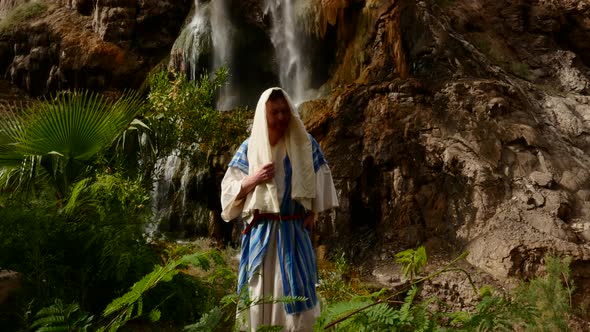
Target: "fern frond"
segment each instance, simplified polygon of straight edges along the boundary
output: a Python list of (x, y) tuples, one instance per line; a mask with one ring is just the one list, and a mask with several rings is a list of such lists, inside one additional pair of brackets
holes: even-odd
[(75, 304), (64, 305), (62, 301), (56, 299), (53, 305), (43, 308), (35, 315), (35, 319), (31, 325), (35, 332), (39, 332), (76, 331), (82, 332), (87, 330), (92, 324), (93, 316), (88, 316), (88, 314), (81, 311), (79, 306)]
[(193, 332), (211, 332), (215, 331), (222, 319), (223, 315), (223, 311), (219, 307), (215, 307), (203, 315), (197, 323), (185, 326), (182, 331)]
[(85, 178), (75, 183), (72, 189), (69, 197), (66, 204), (63, 209), (63, 212), (67, 214), (72, 214), (76, 208), (80, 205), (78, 198), (82, 192), (86, 189), (92, 178)]
[(53, 315), (40, 318), (35, 320), (33, 324), (31, 324), (31, 327), (38, 327), (56, 325), (54, 324), (60, 323), (60, 324), (65, 322), (65, 316), (60, 314), (55, 314), (57, 315)]
[(44, 326), (34, 331), (37, 332), (70, 332), (70, 330), (68, 326)]
[(366, 313), (370, 320), (375, 321), (375, 322), (389, 326), (393, 326), (396, 321), (397, 323), (400, 319), (400, 315), (399, 312), (395, 310), (385, 303), (381, 303), (370, 308)]

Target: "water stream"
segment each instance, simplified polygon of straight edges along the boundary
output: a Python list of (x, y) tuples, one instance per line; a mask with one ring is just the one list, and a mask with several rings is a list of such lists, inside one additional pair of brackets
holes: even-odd
[(265, 14), (270, 15), (272, 21), (271, 38), (279, 64), (279, 77), (281, 86), (289, 93), (294, 103), (297, 104), (308, 99), (310, 79), (310, 61), (306, 51), (303, 46), (302, 41), (303, 36), (299, 28), (302, 22), (296, 22), (296, 14), (294, 4), (294, 0), (266, 0)]
[(213, 45), (211, 38), (210, 7), (208, 3), (200, 4), (199, 1), (195, 1), (193, 18), (182, 30), (172, 47), (171, 54), (171, 66), (185, 73), (189, 79), (193, 80), (197, 79), (202, 68), (209, 68), (211, 53)]

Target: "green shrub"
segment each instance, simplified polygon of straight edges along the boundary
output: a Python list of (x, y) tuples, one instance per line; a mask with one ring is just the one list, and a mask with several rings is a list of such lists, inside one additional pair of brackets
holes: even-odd
[[(215, 153), (223, 148), (239, 145), (247, 136), (248, 118), (252, 115), (244, 109), (238, 109), (228, 112), (221, 112), (216, 109), (215, 101), (218, 91), (225, 83), (229, 74), (226, 68), (221, 67), (212, 78), (207, 74), (202, 74), (197, 81), (189, 81), (183, 73), (170, 73), (163, 71), (154, 74), (149, 78), (150, 92), (148, 98), (153, 114), (151, 116), (158, 120), (167, 132), (159, 134), (160, 142), (166, 143), (179, 141), (188, 150), (196, 144), (199, 150), (205, 154)], [(174, 124), (175, 132), (170, 132), (171, 124)], [(150, 123), (157, 122), (152, 119)]]

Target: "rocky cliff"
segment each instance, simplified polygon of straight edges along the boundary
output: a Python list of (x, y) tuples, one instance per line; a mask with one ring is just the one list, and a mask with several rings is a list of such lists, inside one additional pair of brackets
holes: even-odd
[[(301, 111), (308, 129), (318, 139), (331, 166), (341, 203), (340, 209), (321, 216), (316, 241), (332, 248), (341, 248), (373, 269), (392, 262), (394, 252), (424, 243), (432, 256), (444, 259), (468, 249), (470, 264), (499, 280), (514, 277), (531, 277), (538, 273), (545, 253), (557, 253), (573, 256), (573, 268), (581, 299), (590, 292), (590, 142), (590, 4), (583, 0), (548, 1), (436, 0), (423, 1), (397, 0), (310, 0), (302, 2), (302, 18), (309, 36), (322, 48), (323, 56), (313, 65), (319, 67), (322, 97), (302, 104)], [(33, 96), (64, 88), (117, 89), (140, 86), (147, 72), (164, 57), (190, 8), (188, 1), (101, 0), (95, 2), (70, 0), (66, 3), (56, 3), (43, 17), (0, 36), (0, 73)], [(252, 31), (262, 31), (268, 24), (259, 5), (245, 22), (257, 22)]]
[(332, 24), (337, 28), (341, 24), (352, 33), (344, 44), (339, 43), (340, 61), (334, 67), (329, 97), (307, 103), (304, 112), (308, 128), (320, 141), (332, 166), (341, 202), (341, 210), (323, 219), (321, 237), (327, 243), (344, 243), (353, 254), (371, 256), (388, 262), (399, 249), (425, 242), (430, 253), (452, 253), (468, 249), (470, 263), (498, 278), (534, 276), (539, 270), (543, 256), (548, 253), (568, 254), (574, 258), (574, 271), (583, 292), (587, 292), (590, 251), (590, 181), (590, 114), (588, 42), (590, 35), (590, 7), (586, 1), (436, 1), (424, 2), (398, 1), (367, 1), (362, 6), (350, 1), (338, 3), (340, 15)]
[[(44, 95), (50, 92), (75, 88), (87, 88), (98, 91), (139, 88), (150, 70), (169, 54), (170, 49), (191, 6), (191, 2), (187, 0), (177, 1), (135, 0), (57, 0), (55, 1), (40, 1), (48, 4), (46, 10), (33, 19), (23, 22), (18, 21), (0, 31), (0, 73), (12, 83), (32, 96)], [(19, 1), (14, 1), (14, 5), (18, 5)]]

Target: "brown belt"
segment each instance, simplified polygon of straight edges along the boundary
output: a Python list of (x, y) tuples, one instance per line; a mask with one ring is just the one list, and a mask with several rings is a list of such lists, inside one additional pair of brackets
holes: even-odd
[(306, 217), (303, 215), (281, 215), (277, 213), (259, 213), (258, 210), (255, 210), (254, 213), (252, 221), (251, 221), (243, 231), (242, 234), (247, 234), (259, 219), (267, 219), (281, 221), (295, 220), (299, 219), (303, 219)]

